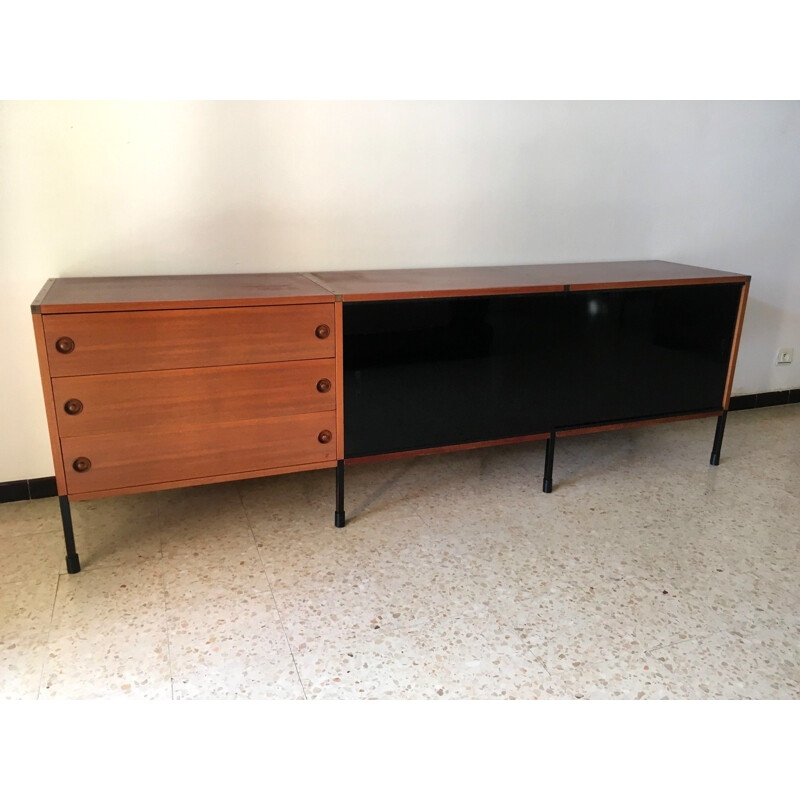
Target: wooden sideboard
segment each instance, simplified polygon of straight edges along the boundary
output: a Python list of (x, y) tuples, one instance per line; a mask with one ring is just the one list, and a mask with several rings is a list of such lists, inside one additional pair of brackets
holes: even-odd
[(555, 441), (560, 436), (705, 416), (719, 417), (710, 463), (718, 464), (750, 277), (658, 261), (499, 267), (276, 274), (53, 279), (41, 289), (32, 310), (70, 573), (78, 572), (69, 501), (320, 468), (336, 468), (336, 526), (344, 527), (344, 466), (348, 463), (547, 438), (543, 491), (551, 492)]

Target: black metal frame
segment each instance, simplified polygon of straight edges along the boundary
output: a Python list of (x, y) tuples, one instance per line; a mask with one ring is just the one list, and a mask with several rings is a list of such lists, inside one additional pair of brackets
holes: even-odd
[[(553, 489), (553, 469), (556, 432), (552, 431), (547, 441), (545, 457), (543, 488), (543, 493), (551, 493)], [(715, 435), (710, 460), (710, 465), (717, 466), (720, 462), (721, 448), (723, 439), (727, 415), (727, 411), (722, 411), (717, 419)]]
[(338, 460), (336, 468), (336, 499), (335, 522), (335, 527), (340, 528), (345, 527), (346, 523), (344, 504), (344, 460)]
[(715, 466), (719, 465), (720, 461), (721, 449), (724, 433), (727, 414), (727, 411), (723, 411), (721, 415), (718, 417), (710, 461), (711, 465)]
[(553, 486), (553, 478), (552, 478), (554, 458), (554, 454), (556, 434), (554, 429), (547, 440), (546, 447), (543, 488), (543, 493), (551, 493)]
[(77, 574), (81, 569), (79, 558), (75, 548), (74, 535), (70, 504), (67, 496), (59, 495), (59, 502), (65, 541), (66, 551), (66, 565), (68, 574)]

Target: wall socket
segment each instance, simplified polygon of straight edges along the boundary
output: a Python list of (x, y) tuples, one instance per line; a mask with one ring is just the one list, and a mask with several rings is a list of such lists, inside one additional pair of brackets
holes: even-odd
[(794, 351), (793, 348), (782, 348), (778, 351), (777, 360), (777, 364), (788, 364), (792, 363), (793, 359), (793, 355)]

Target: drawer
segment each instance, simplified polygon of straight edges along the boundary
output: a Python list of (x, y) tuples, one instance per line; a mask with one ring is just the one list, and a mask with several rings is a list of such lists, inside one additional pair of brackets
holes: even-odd
[(60, 437), (65, 437), (153, 429), (178, 430), (188, 425), (209, 425), (287, 415), (293, 415), (333, 410), (336, 405), (334, 358), (218, 367), (54, 378), (52, 382)]
[(325, 462), (334, 463), (336, 458), (335, 411), (206, 425), (187, 425), (183, 430), (151, 430), (62, 438), (62, 448), (68, 493), (74, 494), (228, 475), (306, 464)]
[(333, 304), (304, 304), (284, 306), (44, 315), (43, 321), (50, 372), (52, 377), (200, 367), (334, 357), (335, 353)]

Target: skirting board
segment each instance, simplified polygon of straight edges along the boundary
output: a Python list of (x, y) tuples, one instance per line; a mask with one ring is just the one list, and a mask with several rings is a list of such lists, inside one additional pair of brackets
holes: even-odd
[(731, 396), (729, 406), (730, 411), (750, 409), (800, 402), (800, 387), (795, 389), (753, 394), (735, 396)]
[[(5, 482), (0, 484), (0, 503), (53, 497), (57, 495), (56, 481), (54, 476), (40, 478)], [(755, 394), (732, 396), (730, 400), (729, 411), (737, 411), (800, 402), (800, 388)]]
[(0, 483), (0, 503), (10, 502), (20, 500), (26, 500), (53, 497), (57, 495), (56, 480), (54, 476)]

